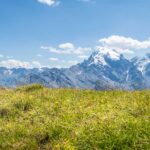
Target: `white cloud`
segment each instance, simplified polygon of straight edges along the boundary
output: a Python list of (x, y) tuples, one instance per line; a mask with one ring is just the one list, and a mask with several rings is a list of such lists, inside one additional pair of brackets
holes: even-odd
[(63, 50), (57, 49), (53, 47), (49, 46), (51, 47), (45, 46), (41, 46), (41, 49), (47, 50), (52, 53), (59, 54), (70, 54), (71, 53), (70, 50)]
[(70, 49), (70, 50), (74, 49), (74, 45), (71, 43), (62, 43), (64, 44), (60, 44), (58, 47), (61, 49), (67, 50)]
[[(50, 6), (55, 5), (55, 6), (60, 4), (61, 3), (57, 0), (36, 0), (39, 2), (46, 5)], [(92, 2), (94, 0), (79, 0), (77, 1), (84, 2)]]
[(82, 59), (86, 59), (90, 56), (84, 55), (79, 55), (78, 58)]
[(35, 61), (29, 62), (17, 60), (11, 59), (8, 60), (0, 61), (0, 67), (13, 68), (41, 68), (42, 66), (39, 62)]
[(37, 61), (33, 61), (30, 63), (31, 67), (32, 68), (41, 68), (45, 66), (43, 66)]
[(83, 55), (88, 52), (91, 51), (91, 48), (87, 47), (75, 47), (74, 44), (70, 43), (63, 43), (59, 45), (56, 47), (57, 48), (50, 46), (41, 46), (41, 49), (47, 50), (52, 53), (59, 54), (70, 54), (79, 55)]
[(145, 49), (150, 48), (150, 39), (144, 41), (140, 41), (129, 37), (120, 36), (116, 35), (112, 35), (114, 36), (111, 36), (107, 38), (100, 39), (99, 42), (103, 45), (101, 46), (117, 49), (129, 51), (132, 50)]
[(52, 57), (48, 59), (51, 61), (59, 61), (59, 59), (58, 58), (54, 58)]
[(82, 55), (86, 53), (87, 52), (91, 51), (92, 49), (88, 47), (79, 47), (74, 50), (74, 54), (78, 55)]
[(121, 54), (131, 54), (135, 53), (131, 50), (126, 49), (114, 48), (106, 46), (96, 46), (95, 49), (101, 51), (103, 53), (108, 53), (114, 51)]
[(0, 53), (0, 58), (12, 59), (14, 57), (12, 56), (5, 56), (1, 54)]
[(37, 1), (43, 4), (45, 4), (49, 6), (56, 5), (58, 5), (60, 3), (56, 0), (39, 0)]

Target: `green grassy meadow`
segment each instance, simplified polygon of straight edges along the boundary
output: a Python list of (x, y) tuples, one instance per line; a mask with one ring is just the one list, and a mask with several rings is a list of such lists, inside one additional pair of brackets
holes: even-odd
[(66, 89), (51, 89), (45, 88), (39, 85), (33, 85), (18, 88), (16, 89), (7, 89), (1, 88), (0, 91), (0, 150), (150, 150), (150, 91), (136, 91), (132, 92), (124, 91), (96, 91), (88, 90)]

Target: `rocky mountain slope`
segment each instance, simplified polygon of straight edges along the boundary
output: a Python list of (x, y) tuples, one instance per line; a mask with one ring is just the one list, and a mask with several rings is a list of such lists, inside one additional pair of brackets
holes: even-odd
[(17, 87), (15, 86), (30, 84), (34, 83), (38, 83), (51, 88), (60, 88), (65, 87), (70, 88), (93, 89), (101, 90), (118, 89), (126, 89), (130, 90), (139, 89), (146, 89), (150, 88), (150, 54), (148, 54), (143, 58), (134, 58), (130, 60), (125, 58), (122, 54), (120, 54), (115, 50), (108, 50), (102, 49), (94, 52), (87, 60), (85, 60), (81, 63), (65, 69), (47, 68), (43, 68), (39, 69), (35, 68), (34, 69), (18, 68), (9, 69), (9, 68), (0, 67), (0, 86), (13, 87)]

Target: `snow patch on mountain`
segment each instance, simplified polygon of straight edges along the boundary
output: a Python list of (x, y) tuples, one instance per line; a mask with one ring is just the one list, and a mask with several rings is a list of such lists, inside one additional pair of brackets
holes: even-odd
[(116, 61), (120, 60), (121, 56), (120, 52), (119, 54), (115, 49), (112, 49), (104, 47), (96, 47), (96, 51), (91, 55), (92, 61), (90, 65), (93, 64), (97, 65), (101, 65), (105, 66), (108, 65), (107, 60), (106, 62), (106, 58), (108, 58), (112, 60), (112, 61)]
[(115, 61), (120, 60), (120, 53), (119, 53), (114, 49), (109, 48), (105, 47), (97, 47), (97, 50), (100, 55), (106, 56)]
[(149, 66), (150, 62), (150, 58), (148, 53), (144, 58), (138, 58), (140, 57), (135, 58), (134, 63), (137, 67), (138, 70), (143, 74), (145, 74), (145, 72), (148, 64)]

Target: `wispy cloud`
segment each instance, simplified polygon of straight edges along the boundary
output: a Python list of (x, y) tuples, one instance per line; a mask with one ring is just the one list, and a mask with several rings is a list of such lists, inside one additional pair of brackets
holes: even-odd
[(79, 55), (78, 58), (82, 59), (86, 59), (90, 56), (84, 55)]
[[(56, 0), (37, 0), (38, 2), (49, 6), (55, 6), (60, 4), (60, 1)], [(95, 0), (77, 0), (75, 1), (86, 2), (91, 2)]]
[(30, 62), (17, 60), (13, 59), (8, 59), (10, 60), (6, 60), (0, 61), (0, 67), (13, 68), (41, 68), (42, 66), (39, 62), (35, 61)]
[(68, 43), (64, 43), (60, 44), (56, 47), (48, 46), (41, 46), (41, 49), (47, 50), (52, 53), (59, 54), (70, 54), (80, 56), (78, 55), (83, 55), (87, 52), (91, 51), (91, 48), (89, 47), (77, 47), (73, 44), (69, 42)]
[(66, 49), (70, 50), (73, 50), (75, 48), (73, 44), (71, 43), (62, 43), (64, 44), (60, 44), (58, 47), (61, 49), (68, 50)]
[(59, 59), (54, 57), (49, 58), (50, 61), (59, 61)]
[(0, 54), (0, 58), (8, 59), (12, 59), (14, 57), (12, 56), (6, 56), (2, 54)]
[(59, 1), (55, 0), (36, 0), (39, 2), (46, 5), (51, 6), (58, 5), (59, 3)]

